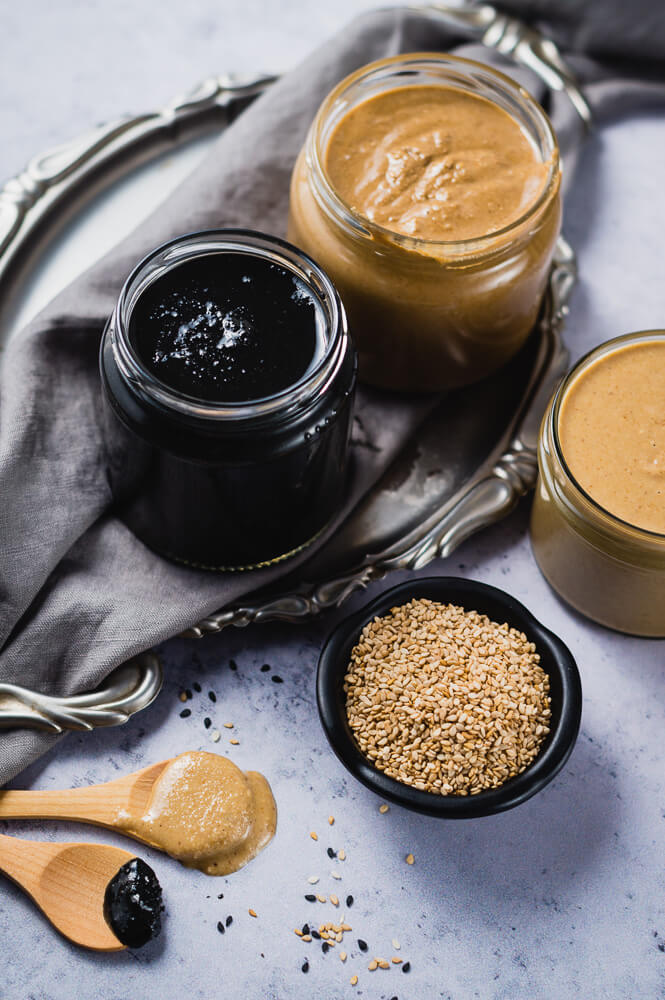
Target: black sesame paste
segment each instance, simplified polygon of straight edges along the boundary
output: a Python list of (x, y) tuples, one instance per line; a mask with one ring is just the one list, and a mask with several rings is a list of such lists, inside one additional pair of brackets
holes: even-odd
[(140, 858), (134, 858), (121, 867), (107, 886), (104, 901), (104, 917), (118, 939), (127, 947), (138, 948), (159, 935), (161, 928), (161, 914), (163, 908), (161, 887), (153, 870)]

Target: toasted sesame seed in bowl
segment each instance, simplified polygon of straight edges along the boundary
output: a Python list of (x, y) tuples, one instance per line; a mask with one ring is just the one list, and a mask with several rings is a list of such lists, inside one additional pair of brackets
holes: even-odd
[(445, 576), (412, 580), (391, 589), (337, 626), (321, 651), (317, 680), (317, 696), (321, 720), (334, 752), (355, 777), (383, 797), (417, 811), (443, 817), (466, 818), (491, 814), (513, 807), (539, 791), (560, 770), (572, 750), (579, 728), (582, 700), (580, 680), (574, 659), (564, 644), (509, 594), (479, 582)]

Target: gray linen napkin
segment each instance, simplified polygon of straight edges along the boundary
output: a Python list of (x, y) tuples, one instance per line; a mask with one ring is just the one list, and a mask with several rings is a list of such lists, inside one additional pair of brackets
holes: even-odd
[[(438, 20), (401, 10), (384, 10), (361, 17), (261, 97), (223, 134), (202, 166), (141, 228), (65, 291), (8, 346), (0, 372), (0, 678), (59, 695), (93, 689), (117, 664), (194, 623), (217, 608), (293, 570), (297, 564), (239, 575), (213, 575), (170, 564), (145, 548), (113, 514), (101, 456), (97, 357), (100, 335), (124, 279), (138, 259), (156, 245), (183, 232), (223, 226), (249, 227), (284, 234), (291, 167), (318, 104), (333, 85), (364, 62), (405, 51), (454, 49), (475, 58), (498, 63), (542, 99), (541, 83), (526, 71), (518, 72), (480, 46), (465, 45)], [(362, 389), (357, 402), (365, 433), (374, 447), (361, 449), (343, 517), (391, 462), (433, 403), (431, 399), (396, 398)], [(581, 42), (604, 56), (623, 52), (665, 55), (665, 11), (654, 7), (638, 34), (626, 31), (622, 0), (596, 5), (567, 0), (553, 28), (562, 44)], [(619, 67), (597, 63), (581, 52), (570, 59), (588, 86), (586, 93), (599, 119), (665, 98), (662, 62), (639, 68), (623, 61)], [(0, 742), (0, 784), (10, 779), (53, 744), (54, 737), (26, 730), (5, 732)], [(564, 95), (546, 101), (570, 163), (584, 136), (580, 121)], [(541, 16), (548, 7), (527, 2), (510, 4), (515, 11)], [(321, 544), (335, 546), (334, 535)]]

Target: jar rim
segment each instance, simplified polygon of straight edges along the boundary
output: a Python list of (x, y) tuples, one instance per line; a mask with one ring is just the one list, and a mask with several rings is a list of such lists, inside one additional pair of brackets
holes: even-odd
[(577, 378), (589, 367), (602, 357), (612, 354), (617, 350), (630, 345), (658, 341), (665, 341), (665, 330), (654, 329), (633, 332), (610, 339), (593, 348), (583, 355), (562, 380), (554, 393), (549, 411), (551, 438), (557, 459), (570, 484), (591, 508), (594, 513), (602, 515), (612, 527), (624, 531), (628, 530), (638, 537), (650, 542), (665, 543), (665, 532), (659, 532), (636, 525), (614, 514), (592, 497), (581, 485), (572, 472), (565, 458), (559, 434), (559, 419), (561, 407), (566, 395)]
[[(409, 250), (424, 253), (438, 249), (453, 255), (466, 256), (471, 255), (478, 256), (491, 255), (504, 247), (502, 240), (524, 227), (551, 199), (558, 189), (561, 169), (558, 141), (548, 116), (537, 101), (521, 86), (505, 74), (493, 67), (475, 60), (443, 53), (431, 52), (417, 52), (388, 57), (366, 64), (347, 76), (329, 93), (320, 106), (313, 121), (306, 146), (308, 157), (313, 165), (320, 195), (337, 216), (358, 232), (376, 236)], [(374, 222), (353, 208), (336, 192), (325, 169), (324, 152), (321, 148), (321, 132), (328, 116), (344, 93), (364, 81), (393, 67), (399, 67), (399, 71), (432, 68), (472, 71), (499, 90), (506, 92), (517, 101), (542, 130), (551, 148), (548, 175), (539, 193), (521, 215), (505, 226), (488, 234), (459, 240), (435, 240), (399, 233)]]
[[(337, 290), (329, 277), (311, 257), (285, 240), (253, 230), (230, 228), (187, 233), (163, 243), (144, 256), (133, 269), (122, 287), (109, 330), (114, 359), (121, 374), (136, 390), (170, 409), (194, 418), (235, 421), (261, 418), (277, 412), (288, 413), (320, 396), (335, 377), (345, 356), (349, 341), (345, 312)], [(157, 278), (189, 260), (226, 251), (271, 259), (298, 276), (312, 293), (325, 318), (330, 335), (320, 359), (291, 385), (271, 395), (240, 401), (210, 401), (186, 394), (172, 388), (152, 373), (142, 361), (128, 334), (132, 312), (139, 298)]]

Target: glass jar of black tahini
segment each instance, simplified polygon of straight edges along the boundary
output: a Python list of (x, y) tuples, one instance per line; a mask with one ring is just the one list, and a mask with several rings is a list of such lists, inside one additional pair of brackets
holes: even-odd
[(104, 423), (109, 481), (118, 515), (144, 543), (169, 558), (209, 569), (249, 569), (276, 563), (303, 549), (321, 533), (341, 505), (345, 488), (349, 436), (357, 363), (339, 296), (329, 278), (309, 257), (279, 239), (248, 231), (220, 230), (185, 236), (158, 248), (141, 262), (127, 280), (103, 336), (100, 361), (104, 400)]

